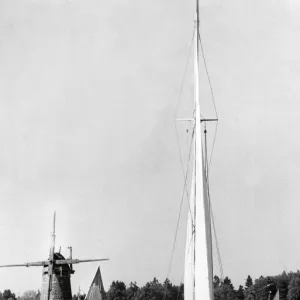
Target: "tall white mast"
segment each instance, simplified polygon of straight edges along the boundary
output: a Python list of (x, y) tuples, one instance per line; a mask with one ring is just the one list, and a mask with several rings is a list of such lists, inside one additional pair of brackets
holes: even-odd
[[(209, 203), (208, 198), (207, 183), (203, 153), (201, 133), (201, 117), (199, 97), (199, 8), (199, 0), (196, 0), (196, 21), (194, 41), (194, 88), (195, 122), (194, 145), (194, 159), (192, 185), (190, 206), (195, 206), (191, 208), (189, 213), (194, 221), (188, 219), (186, 254), (185, 269), (185, 299), (188, 300), (194, 299), (199, 300), (213, 300), (212, 279), (212, 252), (211, 239), (210, 218)], [(193, 239), (192, 243), (188, 240), (192, 234)], [(190, 275), (191, 270), (193, 274)]]
[(53, 261), (53, 257), (55, 250), (55, 229), (56, 215), (56, 211), (54, 211), (53, 220), (53, 226), (51, 234), (51, 241), (50, 256)]
[(196, 22), (194, 56), (194, 80), (195, 92), (194, 96), (195, 102), (195, 178), (195, 257), (195, 299), (199, 300), (213, 299), (212, 282), (212, 257), (211, 246), (210, 215), (207, 189), (207, 185), (204, 164), (204, 160), (202, 148), (201, 127), (201, 117), (199, 97), (199, 26), (199, 0), (196, 1)]
[[(193, 169), (191, 181), (191, 189), (189, 203), (189, 209), (187, 225), (186, 245), (185, 254), (185, 258), (184, 281), (184, 300), (194, 300), (195, 298), (195, 261), (194, 263), (195, 255), (195, 238), (194, 234), (195, 234), (194, 230), (195, 228), (194, 224), (195, 218), (195, 169), (193, 163)], [(194, 139), (193, 143), (196, 141)], [(193, 148), (195, 151), (195, 146)]]

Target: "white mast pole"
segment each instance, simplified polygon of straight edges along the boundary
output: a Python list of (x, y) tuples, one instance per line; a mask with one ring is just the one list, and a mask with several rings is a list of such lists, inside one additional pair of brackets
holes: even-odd
[(51, 258), (49, 259), (53, 260), (53, 258), (55, 250), (55, 229), (56, 215), (56, 211), (54, 211), (53, 222), (53, 228), (51, 234), (51, 243), (50, 254)]
[(194, 43), (194, 83), (195, 117), (195, 199), (195, 276), (195, 300), (206, 300), (213, 299), (212, 284), (212, 262), (211, 247), (210, 224), (210, 213), (208, 210), (208, 198), (206, 184), (206, 180), (202, 147), (201, 130), (201, 117), (199, 97), (199, 0), (196, 0), (196, 25)]

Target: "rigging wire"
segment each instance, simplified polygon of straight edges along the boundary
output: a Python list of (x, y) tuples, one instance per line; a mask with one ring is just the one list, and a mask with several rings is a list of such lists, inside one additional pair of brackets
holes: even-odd
[[(204, 65), (210, 88), (214, 109), (216, 117), (217, 120), (218, 118), (218, 114), (216, 106), (214, 93), (207, 65), (206, 61), (206, 57), (204, 52), (204, 48), (201, 36), (200, 29), (201, 22), (200, 21), (200, 13), (199, 16), (198, 23), (199, 25), (198, 36), (200, 44), (201, 51)], [(217, 134), (218, 130), (218, 121), (217, 121), (215, 129), (214, 137), (213, 142), (212, 149), (209, 161), (209, 166), (211, 165), (214, 148)]]
[[(186, 176), (188, 175), (188, 171), (189, 163), (188, 161), (187, 171), (185, 171), (183, 164), (183, 160), (181, 150), (178, 134), (176, 123), (175, 122), (175, 126), (177, 141), (178, 147), (180, 156), (181, 164), (184, 180), (185, 182), (186, 180)], [(187, 189), (186, 184), (184, 186), (184, 191), (187, 197), (186, 197), (188, 204), (189, 213), (191, 214), (191, 209), (189, 199), (189, 193)], [(193, 128), (191, 140), (191, 144), (193, 140), (194, 130), (194, 126)], [(180, 208), (181, 210), (181, 205)], [(184, 194), (183, 195), (184, 197)]]
[(177, 238), (179, 226), (181, 215), (182, 207), (185, 194), (185, 193), (187, 182), (188, 173), (189, 169), (189, 165), (191, 156), (193, 141), (194, 132), (194, 128), (193, 127), (192, 137), (190, 145), (188, 161), (188, 166), (185, 174), (185, 178), (183, 190), (181, 199), (178, 217), (177, 221), (176, 228), (173, 245), (171, 256), (170, 260), (167, 274), (167, 278), (169, 277), (171, 270), (172, 263), (174, 255)]
[[(175, 233), (172, 250), (171, 256), (168, 268), (168, 270), (166, 278), (169, 278), (170, 272), (171, 274), (171, 269), (174, 255), (177, 238), (180, 221), (182, 208), (185, 192), (187, 190), (186, 188), (190, 162), (192, 150), (193, 140), (195, 129), (195, 125), (193, 128), (191, 141), (190, 142), (190, 146), (188, 160), (187, 169), (185, 174), (184, 185), (183, 189), (182, 194), (179, 211), (176, 227)], [(163, 300), (165, 300), (167, 291), (165, 290), (164, 296)], [(189, 210), (192, 217), (190, 206), (189, 204)], [(193, 224), (193, 220), (192, 218), (192, 222)], [(179, 293), (178, 291), (178, 295), (179, 297)]]
[[(188, 203), (189, 205), (189, 194), (187, 188), (186, 188), (190, 157), (194, 133), (194, 126), (192, 132), (192, 136), (190, 144), (189, 158), (188, 159), (187, 170), (185, 171), (182, 153), (180, 144), (179, 140), (178, 131), (176, 120), (177, 115), (183, 91), (183, 88), (186, 77), (189, 64), (191, 56), (192, 48), (193, 43), (195, 34), (193, 29), (193, 33), (191, 41), (189, 47), (188, 55), (181, 84), (180, 91), (178, 97), (175, 111), (174, 116), (174, 124), (179, 154), (181, 166), (182, 173), (184, 180), (184, 185), (180, 204), (179, 213), (177, 221), (174, 239), (172, 251), (170, 260), (168, 268), (167, 276), (166, 277), (168, 278), (170, 274), (175, 250), (175, 248), (179, 226), (184, 196), (186, 193)], [(163, 299), (165, 300), (166, 296), (166, 290)], [(191, 213), (190, 204), (189, 209), (191, 215)], [(178, 295), (179, 297), (179, 293), (178, 291)]]
[[(210, 157), (209, 162), (206, 162), (207, 172), (207, 186), (209, 207), (212, 224), (215, 240), (218, 259), (219, 266), (220, 270), (221, 279), (222, 281), (224, 277), (224, 273), (222, 259), (220, 250), (219, 245), (214, 218), (210, 194), (209, 183), (209, 170), (211, 165), (214, 148), (217, 134), (218, 126), (218, 121), (216, 124), (213, 142), (211, 153)], [(216, 117), (218, 120), (218, 115), (215, 100), (213, 89), (206, 61), (203, 44), (201, 37), (200, 30), (200, 17), (199, 15), (198, 22), (199, 26), (198, 35), (204, 65), (206, 73), (209, 83), (214, 108)]]
[[(181, 84), (179, 95), (177, 101), (176, 107), (174, 115), (174, 124), (176, 137), (178, 148), (180, 160), (183, 179), (185, 179), (185, 170), (184, 166), (183, 157), (180, 144), (176, 119), (183, 91), (183, 88), (185, 80), (187, 73), (188, 68), (191, 56), (192, 48), (195, 34), (194, 33), (195, 29), (194, 28), (192, 38), (189, 46), (189, 50), (187, 58), (184, 72)], [(187, 189), (188, 188), (185, 188), (185, 192), (186, 194), (189, 207), (190, 214), (191, 212), (189, 201), (189, 193)]]
[(214, 151), (215, 143), (218, 130), (218, 122), (216, 122), (216, 124), (215, 128), (213, 141), (212, 148), (209, 161), (208, 166), (210, 169), (211, 165), (212, 159)]
[[(207, 148), (206, 149), (205, 165), (206, 171), (207, 193), (208, 198), (209, 212), (211, 220), (211, 223), (213, 230), (215, 241), (217, 255), (220, 271), (221, 281), (225, 280), (224, 279), (224, 275), (223, 264), (220, 250), (219, 245), (216, 228), (214, 218), (210, 193), (209, 175), (210, 173), (210, 165), (212, 154), (208, 163), (207, 156)], [(215, 143), (216, 135), (217, 127), (216, 127), (213, 144), (213, 148)], [(205, 137), (205, 147), (207, 147), (207, 145), (207, 141)], [(205, 124), (205, 134), (207, 133), (206, 126), (206, 121)]]
[(207, 158), (207, 141), (206, 136), (207, 132), (206, 127), (206, 123), (205, 126), (205, 148), (206, 154), (205, 158), (206, 174), (207, 189), (208, 203), (209, 207), (208, 209), (214, 234), (216, 247), (217, 256), (220, 270), (221, 281), (223, 281), (224, 278), (223, 265), (220, 250), (217, 236), (216, 229), (213, 212), (211, 198), (210, 194), (209, 175), (209, 164)]
[[(216, 116), (217, 120), (218, 119), (218, 115), (216, 107), (214, 94), (210, 77), (208, 70), (205, 56), (204, 51), (203, 45), (201, 37), (200, 30), (198, 32), (198, 36), (200, 44), (201, 51), (202, 53), (203, 61), (205, 69), (209, 83), (213, 103)], [(200, 25), (200, 17), (199, 19), (199, 27)]]
[[(193, 36), (190, 44), (188, 56), (187, 60), (183, 77), (181, 85), (181, 87), (179, 95), (177, 102), (176, 108), (174, 116), (174, 124), (175, 128), (176, 138), (178, 144), (178, 148), (181, 166), (183, 177), (185, 176), (185, 170), (184, 166), (182, 153), (180, 144), (179, 140), (178, 131), (176, 120), (177, 115), (180, 102), (183, 90), (183, 88), (186, 76), (189, 63), (191, 55), (191, 51), (194, 38), (194, 34)], [(186, 194), (188, 198), (189, 196), (189, 194), (187, 190), (186, 189)]]
[(210, 196), (209, 194), (210, 209), (212, 224), (215, 240), (216, 247), (217, 251), (219, 267), (220, 269), (220, 273), (221, 281), (224, 281), (224, 274), (223, 263), (219, 246), (217, 235), (215, 223), (214, 218), (212, 207), (211, 200), (210, 201)]
[(195, 29), (193, 29), (193, 33), (191, 41), (189, 47), (188, 57), (187, 58), (184, 72), (181, 84), (179, 95), (177, 101), (176, 107), (174, 115), (174, 121), (176, 120), (177, 112), (178, 114), (179, 105), (180, 103), (183, 90), (183, 88), (187, 72), (187, 71), (191, 56), (192, 48), (195, 34), (194, 33)]

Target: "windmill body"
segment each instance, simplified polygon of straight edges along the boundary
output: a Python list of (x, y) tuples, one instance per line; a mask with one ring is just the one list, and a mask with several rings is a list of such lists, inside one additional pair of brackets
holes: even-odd
[[(71, 269), (69, 264), (58, 266), (54, 266), (52, 274), (52, 280), (51, 285), (52, 285), (49, 297), (49, 300), (72, 300), (71, 281), (71, 275), (75, 271)], [(41, 300), (48, 300), (49, 282), (49, 269), (48, 265), (44, 265), (42, 273), (42, 277)], [(58, 253), (54, 253), (54, 260), (65, 260), (62, 254)]]
[(71, 275), (74, 274), (73, 265), (79, 263), (88, 262), (105, 261), (109, 259), (89, 259), (81, 260), (72, 258), (72, 247), (69, 247), (70, 251), (70, 256), (66, 259), (60, 252), (55, 252), (55, 214), (54, 212), (53, 225), (53, 230), (51, 234), (51, 246), (48, 260), (43, 261), (33, 262), (22, 264), (0, 265), (1, 268), (8, 267), (30, 267), (39, 266), (43, 267), (42, 274), (41, 300), (72, 300), (71, 281)]

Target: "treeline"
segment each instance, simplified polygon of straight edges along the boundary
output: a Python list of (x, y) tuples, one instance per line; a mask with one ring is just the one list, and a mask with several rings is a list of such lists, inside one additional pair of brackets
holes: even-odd
[[(164, 283), (160, 283), (155, 277), (152, 281), (146, 283), (144, 286), (140, 287), (135, 282), (131, 282), (128, 287), (121, 281), (113, 281), (109, 289), (105, 294), (106, 300), (138, 300), (147, 299), (152, 300), (156, 299), (171, 300), (183, 300), (183, 283), (178, 286), (172, 284), (169, 279), (165, 279)], [(84, 294), (79, 296), (77, 295), (73, 296), (72, 300), (84, 300), (86, 295)]]
[[(236, 290), (231, 281), (230, 278), (226, 277), (222, 281), (218, 276), (214, 276), (213, 281), (214, 300), (273, 300), (278, 291), (278, 300), (300, 300), (300, 271), (287, 273), (285, 272), (279, 275), (262, 277), (253, 280), (250, 275), (247, 277), (243, 286), (241, 284)], [(127, 288), (124, 282), (120, 281), (113, 281), (109, 289), (106, 293), (106, 300), (184, 300), (184, 284), (174, 285), (167, 279), (161, 284), (155, 277), (153, 281), (146, 283), (144, 286), (140, 287), (135, 283), (131, 283)]]
[[(228, 276), (222, 280), (217, 276), (214, 276), (213, 281), (214, 300), (273, 300), (276, 294), (276, 298), (280, 300), (300, 300), (300, 271), (287, 273), (283, 272), (281, 275), (261, 277), (253, 280), (250, 275), (247, 277), (243, 286), (241, 284), (236, 290)], [(140, 287), (135, 282), (131, 282), (127, 287), (123, 281), (113, 281), (106, 293), (106, 300), (184, 300), (184, 284), (176, 285), (172, 284), (168, 278), (162, 283), (155, 278), (153, 280)], [(14, 293), (9, 290), (4, 290), (2, 293), (0, 290), (0, 300), (40, 300), (40, 291), (27, 291), (20, 297), (16, 297)], [(85, 294), (81, 295), (74, 295), (72, 300), (85, 300)]]
[(161, 300), (184, 300), (184, 288), (182, 283), (178, 286), (171, 283), (169, 279), (166, 279), (162, 284), (155, 278), (151, 281), (146, 283), (144, 286), (140, 287), (135, 282), (131, 282), (127, 288), (125, 283), (121, 281), (113, 281), (109, 289), (106, 293), (106, 300), (152, 300), (156, 299)]
[(215, 276), (213, 281), (214, 295), (215, 300), (273, 300), (277, 293), (277, 299), (284, 300), (300, 300), (300, 272), (299, 270), (296, 272), (288, 272), (290, 273), (283, 272), (282, 274), (274, 276), (261, 276), (257, 279), (253, 280), (249, 274), (246, 280), (244, 286), (240, 285), (236, 290), (228, 277), (226, 277), (222, 282), (218, 276)]
[(40, 291), (29, 290), (25, 291), (21, 297), (16, 297), (15, 293), (14, 293), (9, 289), (8, 289), (1, 292), (0, 290), (0, 300), (40, 300)]

